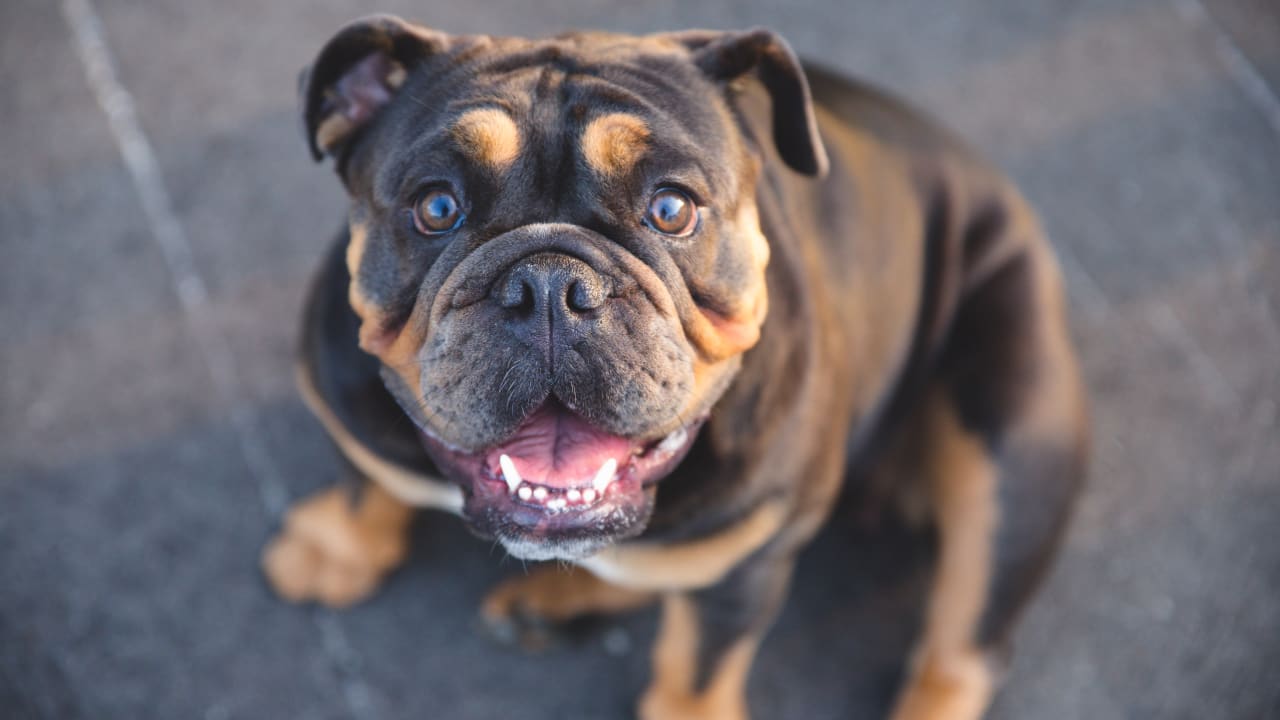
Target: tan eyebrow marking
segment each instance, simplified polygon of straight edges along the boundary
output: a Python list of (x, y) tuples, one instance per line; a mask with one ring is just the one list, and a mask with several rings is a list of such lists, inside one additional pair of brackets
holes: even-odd
[(647, 149), (650, 132), (646, 123), (638, 117), (624, 113), (610, 113), (592, 120), (583, 132), (581, 144), (584, 157), (593, 170), (602, 175), (615, 176), (623, 174), (631, 169)]
[(493, 108), (482, 108), (468, 111), (461, 116), (451, 129), (452, 136), (466, 148), (472, 152), (477, 159), (488, 164), (497, 169), (505, 169), (515, 160), (520, 148), (520, 134), (514, 120), (506, 112)]

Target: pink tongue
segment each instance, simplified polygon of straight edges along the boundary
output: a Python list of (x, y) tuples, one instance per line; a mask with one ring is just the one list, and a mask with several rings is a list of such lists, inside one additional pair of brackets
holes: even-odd
[(577, 487), (590, 484), (594, 476), (609, 458), (615, 459), (621, 469), (631, 454), (632, 443), (625, 438), (607, 433), (590, 425), (575, 414), (550, 404), (539, 410), (524, 423), (510, 439), (490, 453), (489, 466), (498, 470), (500, 455), (508, 454), (522, 478), (530, 482), (557, 488)]

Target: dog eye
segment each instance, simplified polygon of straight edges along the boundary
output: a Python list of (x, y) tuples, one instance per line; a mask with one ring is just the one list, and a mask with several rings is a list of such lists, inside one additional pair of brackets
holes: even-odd
[(696, 228), (699, 215), (695, 204), (689, 196), (680, 190), (672, 188), (662, 188), (655, 192), (650, 199), (644, 222), (653, 229), (664, 234), (676, 236), (687, 236)]
[(449, 190), (437, 188), (425, 192), (417, 202), (414, 212), (415, 228), (424, 235), (434, 235), (449, 232), (460, 226), (465, 219), (457, 199)]

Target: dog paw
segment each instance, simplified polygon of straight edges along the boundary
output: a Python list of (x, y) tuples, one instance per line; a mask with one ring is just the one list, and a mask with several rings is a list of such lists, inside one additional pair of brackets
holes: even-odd
[(287, 514), (282, 532), (264, 547), (261, 564), (266, 578), (280, 596), (292, 602), (315, 601), (334, 608), (348, 607), (368, 597), (388, 572), (401, 562), (406, 552), (406, 542), (399, 528), (384, 527), (366, 522), (356, 514), (346, 492), (341, 488), (333, 488), (310, 498), (291, 509)]
[(497, 613), (482, 609), (480, 617), (481, 626), (485, 634), (495, 641), (503, 645), (518, 647), (527, 652), (541, 652), (550, 648), (562, 639), (562, 626), (518, 606), (505, 612)]
[(541, 567), (526, 575), (505, 580), (489, 592), (481, 606), (480, 617), (483, 629), (493, 639), (502, 644), (516, 646), (530, 652), (539, 652), (547, 649), (559, 640), (563, 624), (575, 615), (570, 609), (573, 581), (569, 579), (575, 571), (566, 571), (559, 568)]
[(945, 660), (927, 659), (912, 673), (898, 700), (891, 720), (980, 720), (990, 702), (993, 690), (993, 679), (987, 661), (975, 653), (945, 658)]
[(556, 566), (541, 566), (526, 575), (509, 579), (501, 583), (488, 594), (481, 607), (480, 617), (485, 630), (496, 640), (532, 651), (543, 650), (562, 638), (582, 635), (591, 628), (590, 616), (623, 612), (641, 607), (653, 599), (653, 594), (614, 586), (599, 579), (582, 569), (566, 569)]
[(749, 720), (749, 714), (740, 698), (731, 698), (712, 693), (705, 696), (692, 696), (650, 688), (641, 699), (637, 714), (638, 720)]

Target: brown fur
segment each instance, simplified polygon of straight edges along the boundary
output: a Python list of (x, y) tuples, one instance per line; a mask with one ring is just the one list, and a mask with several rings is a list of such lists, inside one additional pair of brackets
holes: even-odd
[(594, 171), (605, 177), (625, 176), (645, 153), (650, 133), (644, 119), (625, 113), (611, 113), (594, 119), (588, 124), (582, 135), (581, 146), (584, 158)]
[[(384, 16), (356, 23), (327, 44), (304, 91), (304, 118), (313, 145), (329, 150), (353, 199), (346, 275), (328, 269), (313, 299), (310, 357), (312, 405), (346, 456), (402, 499), (459, 512), (482, 535), (512, 530), (475, 497), (434, 483), (415, 428), (473, 455), (504, 441), (538, 402), (573, 398), (575, 412), (615, 436), (658, 438), (692, 418), (708, 417), (694, 448), (627, 525), (576, 556), (534, 531), (514, 546), (572, 558), (588, 572), (541, 571), (498, 588), (484, 605), (491, 620), (524, 614), (550, 620), (633, 607), (666, 592), (651, 684), (639, 708), (645, 720), (745, 719), (745, 683), (756, 648), (781, 605), (795, 553), (819, 529), (847, 474), (859, 483), (877, 474), (938, 527), (939, 561), (915, 657), (894, 720), (974, 720), (991, 701), (996, 680), (988, 662), (1051, 560), (1084, 467), (1085, 405), (1064, 318), (1057, 269), (1033, 214), (999, 175), (941, 129), (891, 97), (812, 68), (806, 73), (782, 40), (768, 31), (681, 33), (642, 38), (583, 32), (546, 40), (447, 36)], [(324, 496), (300, 505), (267, 555), (267, 573), (286, 596), (351, 602), (398, 561), (406, 512), (353, 509)], [(575, 333), (551, 342), (517, 321), (502, 284), (549, 258), (597, 297), (588, 315), (537, 327)], [(415, 236), (402, 223), (405, 190), (389, 179), (397, 168), (444, 178), (475, 213), (447, 239)], [(700, 197), (703, 222), (690, 238), (662, 237), (635, 217), (653, 184), (669, 177)], [(327, 98), (344, 101), (362, 123), (389, 106), (366, 133), (334, 121)], [(379, 362), (390, 396), (376, 395), (378, 372), (347, 353), (357, 339)], [(440, 106), (394, 101), (392, 93), (442, 92)], [(401, 151), (425, 137), (442, 144), (420, 158)], [(552, 373), (548, 356), (569, 347), (582, 349)], [(333, 309), (342, 295), (356, 319)], [(457, 119), (449, 107), (478, 107)], [(639, 100), (662, 95), (661, 109)]]
[(293, 602), (313, 600), (332, 607), (347, 607), (368, 597), (377, 587), (383, 577), (403, 561), (407, 548), (406, 533), (414, 512), (373, 483), (366, 483), (355, 505), (343, 488), (330, 488), (296, 505), (287, 514), (283, 531), (264, 548), (262, 563), (264, 573), (278, 594)]
[(325, 151), (329, 151), (341, 143), (357, 126), (351, 120), (339, 114), (327, 116), (320, 124), (317, 130), (316, 141), (317, 146)]
[(606, 580), (628, 587), (659, 591), (699, 589), (715, 584), (731, 569), (775, 535), (785, 520), (785, 511), (780, 504), (767, 502), (739, 521), (716, 533), (692, 541), (674, 544), (630, 543), (609, 548), (579, 563)]
[(385, 310), (377, 301), (370, 297), (362, 286), (360, 278), (360, 269), (368, 239), (368, 230), (362, 223), (352, 222), (349, 229), (350, 236), (345, 255), (346, 263), (352, 279), (349, 286), (348, 299), (352, 309), (361, 320), (359, 343), (361, 348), (370, 354), (379, 355), (385, 352), (394, 335), (394, 330), (388, 327), (388, 322)]
[(528, 574), (506, 580), (488, 593), (481, 607), (482, 615), (490, 622), (506, 621), (516, 616), (527, 616), (551, 622), (562, 622), (587, 614), (612, 614), (640, 608), (656, 600), (655, 594), (626, 588), (602, 581), (586, 570), (553, 566), (543, 566), (534, 569)]
[(405, 505), (416, 507), (432, 507), (457, 514), (461, 511), (462, 501), (460, 488), (437, 477), (425, 475), (387, 460), (361, 442), (343, 425), (315, 386), (313, 379), (304, 367), (299, 367), (296, 373), (296, 383), (308, 407), (324, 426), (326, 431), (347, 460), (351, 462), (360, 473)]
[(922, 435), (932, 438), (931, 450), (923, 465), (940, 535), (940, 557), (926, 612), (924, 633), (917, 651), (917, 664), (901, 695), (895, 719), (977, 720), (985, 709), (993, 690), (993, 680), (977, 646), (977, 632), (992, 575), (991, 559), (995, 530), (998, 522), (997, 493), (998, 473), (980, 439), (962, 427), (944, 394), (938, 392), (929, 398)]
[(665, 597), (661, 625), (652, 656), (652, 680), (640, 701), (639, 714), (640, 720), (747, 720), (748, 714), (745, 703), (745, 684), (758, 643), (758, 638), (744, 637), (722, 656), (710, 680), (702, 689), (697, 687), (699, 645), (701, 640), (696, 607), (686, 596), (673, 594)]
[(992, 673), (985, 658), (974, 650), (942, 656), (925, 656), (915, 665), (909, 684), (899, 699), (898, 705), (891, 716), (891, 720), (977, 720), (983, 716), (994, 691)]
[(482, 108), (468, 111), (457, 120), (451, 131), (460, 144), (479, 162), (500, 171), (510, 166), (519, 155), (521, 143), (519, 130), (509, 114), (494, 108)]

